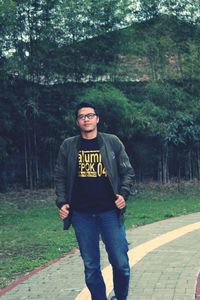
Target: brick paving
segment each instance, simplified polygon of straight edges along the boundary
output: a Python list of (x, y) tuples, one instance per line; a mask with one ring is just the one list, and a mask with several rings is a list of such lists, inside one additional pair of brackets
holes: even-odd
[[(197, 284), (198, 278), (200, 281), (200, 230), (196, 230), (161, 246), (150, 252), (132, 268), (130, 286), (129, 300), (195, 300), (195, 292), (196, 294), (196, 300), (200, 300), (200, 283)], [(34, 300), (38, 299), (43, 300), (74, 300), (84, 287), (83, 268), (81, 258), (78, 250), (73, 253), (55, 261), (44, 268), (40, 269), (7, 288), (7, 292), (1, 296), (1, 300)], [(127, 237), (130, 249), (157, 237), (172, 230), (200, 221), (200, 212), (192, 214), (169, 219), (151, 224), (127, 230)], [(106, 254), (102, 244), (102, 267), (106, 266), (108, 262)]]

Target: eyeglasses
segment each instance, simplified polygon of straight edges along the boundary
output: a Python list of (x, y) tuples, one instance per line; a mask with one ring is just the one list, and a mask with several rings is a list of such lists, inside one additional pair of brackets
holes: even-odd
[(85, 120), (87, 119), (85, 118), (92, 119), (97, 115), (94, 113), (90, 113), (88, 114), (84, 114), (78, 115), (77, 119), (78, 118), (80, 120)]

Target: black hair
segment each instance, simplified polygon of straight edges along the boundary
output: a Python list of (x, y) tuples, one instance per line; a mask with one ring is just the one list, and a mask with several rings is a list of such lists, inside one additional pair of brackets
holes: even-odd
[(93, 103), (87, 102), (81, 102), (76, 106), (75, 115), (77, 120), (78, 115), (78, 111), (82, 108), (89, 107), (89, 108), (93, 108), (95, 112), (96, 115), (99, 116), (99, 114), (96, 107)]

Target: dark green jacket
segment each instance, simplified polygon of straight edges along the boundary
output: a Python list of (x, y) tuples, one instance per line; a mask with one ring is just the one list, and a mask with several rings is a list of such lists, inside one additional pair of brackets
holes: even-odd
[[(123, 196), (126, 201), (128, 197), (133, 191), (134, 177), (134, 172), (124, 148), (122, 143), (117, 136), (109, 134), (99, 132), (97, 136), (103, 163), (108, 173), (108, 176), (112, 187), (115, 194), (119, 194)], [(56, 193), (57, 197), (56, 201), (56, 205), (60, 208), (65, 204), (70, 204), (72, 196), (72, 191), (75, 178), (76, 174), (76, 169), (78, 152), (80, 148), (80, 136), (76, 136), (65, 139), (60, 148), (57, 160), (55, 171), (55, 177)]]

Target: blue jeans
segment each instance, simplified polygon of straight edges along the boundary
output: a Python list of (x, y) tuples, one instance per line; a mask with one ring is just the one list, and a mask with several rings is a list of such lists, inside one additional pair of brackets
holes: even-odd
[(72, 216), (72, 225), (74, 228), (80, 251), (84, 263), (85, 273), (85, 278), (86, 284), (91, 294), (93, 300), (107, 300), (105, 285), (101, 272), (100, 265), (100, 258), (99, 239), (101, 234), (101, 236), (108, 254), (109, 261), (112, 266), (113, 272), (113, 281), (115, 296), (120, 300), (124, 300), (127, 298), (128, 292), (130, 273), (129, 261), (127, 253), (128, 251), (128, 245), (125, 234), (125, 226), (120, 222), (117, 210), (113, 210), (102, 213), (92, 214), (73, 211)]

